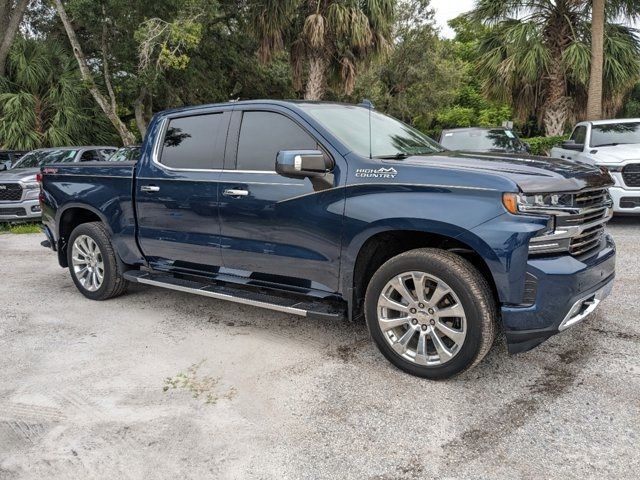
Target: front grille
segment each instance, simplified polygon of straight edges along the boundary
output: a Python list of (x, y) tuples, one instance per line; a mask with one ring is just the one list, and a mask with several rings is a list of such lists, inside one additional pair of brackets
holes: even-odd
[(585, 254), (599, 247), (601, 244), (605, 228), (603, 224), (599, 224), (585, 230), (579, 235), (572, 238), (569, 250), (572, 255), (577, 256)]
[(8, 215), (13, 216), (24, 217), (28, 214), (26, 214), (26, 210), (23, 208), (0, 208), (0, 216)]
[(622, 176), (625, 184), (630, 187), (640, 187), (640, 163), (636, 163), (625, 166), (622, 171)]
[(556, 232), (571, 232), (566, 244), (570, 254), (577, 257), (589, 255), (597, 252), (603, 243), (606, 224), (611, 217), (611, 209), (612, 203), (607, 189), (596, 189), (570, 194), (572, 198), (566, 198), (567, 204), (572, 206), (568, 209), (566, 214), (556, 215)]
[(4, 183), (0, 185), (0, 201), (19, 201), (22, 196), (22, 186), (17, 183)]

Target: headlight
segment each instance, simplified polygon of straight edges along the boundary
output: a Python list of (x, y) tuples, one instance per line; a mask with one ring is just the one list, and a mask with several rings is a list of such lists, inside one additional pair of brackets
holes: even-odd
[(525, 213), (553, 213), (554, 210), (560, 210), (572, 207), (573, 197), (571, 194), (539, 194), (529, 195), (513, 193), (505, 193), (503, 196), (503, 203), (505, 207), (509, 212), (514, 214)]
[(35, 182), (33, 183), (29, 183), (23, 184), (23, 188), (27, 190), (39, 189), (40, 186), (39, 183)]

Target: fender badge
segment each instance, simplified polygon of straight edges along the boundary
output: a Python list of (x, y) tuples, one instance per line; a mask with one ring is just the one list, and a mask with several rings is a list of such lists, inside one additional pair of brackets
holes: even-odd
[(56, 174), (58, 173), (58, 169), (52, 168), (44, 168), (42, 171), (43, 174)]
[(377, 169), (357, 169), (355, 175), (356, 177), (361, 178), (373, 178), (388, 179), (392, 179), (396, 177), (398, 173), (396, 169), (392, 167), (386, 168), (382, 167)]

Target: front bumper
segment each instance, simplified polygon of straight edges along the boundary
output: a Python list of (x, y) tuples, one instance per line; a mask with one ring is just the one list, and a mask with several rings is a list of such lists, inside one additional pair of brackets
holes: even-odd
[(38, 198), (31, 200), (27, 200), (16, 202), (0, 202), (0, 221), (24, 221), (40, 219), (42, 214)]
[[(627, 189), (619, 186), (615, 186), (608, 189), (614, 203), (613, 209), (614, 213), (623, 214), (640, 214), (640, 189)], [(615, 182), (618, 182), (617, 178)]]
[(580, 322), (596, 309), (599, 304), (611, 291), (615, 274), (615, 245), (611, 237), (607, 234), (604, 248), (592, 257), (583, 260), (567, 255), (549, 258), (529, 259), (527, 272), (537, 278), (537, 288), (534, 305), (525, 307), (504, 305), (501, 310), (504, 329), (506, 334), (509, 352), (514, 353), (524, 352), (533, 348), (552, 336)]

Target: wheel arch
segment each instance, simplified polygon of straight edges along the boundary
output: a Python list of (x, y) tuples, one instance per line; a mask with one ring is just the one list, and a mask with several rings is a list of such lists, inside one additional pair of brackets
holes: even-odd
[(407, 251), (419, 248), (437, 248), (458, 254), (476, 267), (487, 281), (497, 304), (500, 298), (498, 283), (495, 278), (500, 274), (496, 271), (502, 264), (496, 254), (486, 243), (471, 232), (452, 225), (433, 223), (430, 228), (416, 228), (415, 223), (408, 225), (404, 222), (394, 227), (378, 228), (370, 230), (352, 243), (347, 250), (347, 264), (344, 268), (343, 281), (345, 296), (349, 306), (349, 318), (359, 318), (363, 313), (364, 293), (373, 274), (381, 265), (391, 258)]
[(67, 246), (70, 235), (77, 226), (85, 223), (96, 222), (101, 222), (105, 227), (111, 236), (112, 231), (103, 214), (95, 208), (85, 204), (72, 204), (67, 205), (57, 212), (56, 229), (57, 227), (57, 244), (58, 259), (60, 266), (64, 268), (68, 267), (67, 254)]

